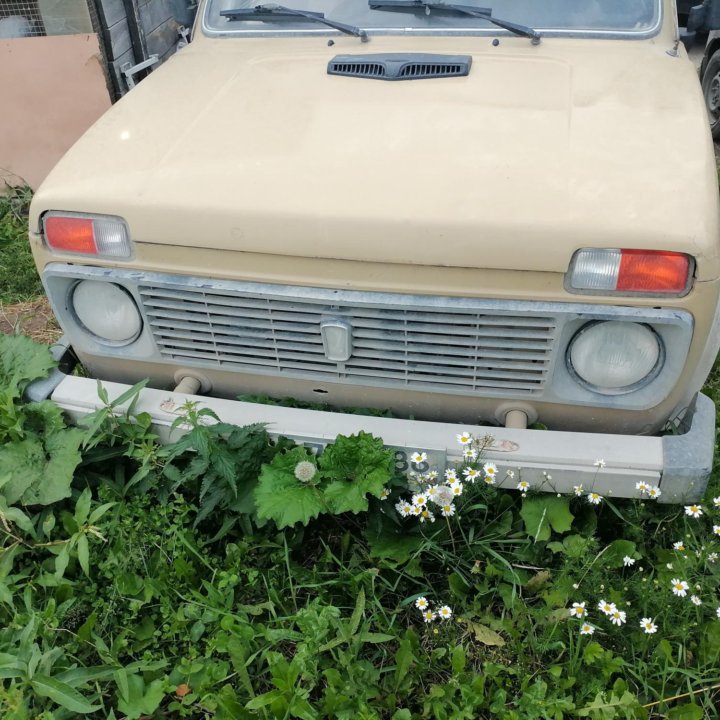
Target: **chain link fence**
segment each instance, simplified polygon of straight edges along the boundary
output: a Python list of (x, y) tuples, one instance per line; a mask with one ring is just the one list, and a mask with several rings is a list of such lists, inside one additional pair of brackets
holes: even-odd
[(63, 35), (99, 32), (100, 28), (96, 7), (93, 0), (0, 0), (0, 39), (54, 35)]

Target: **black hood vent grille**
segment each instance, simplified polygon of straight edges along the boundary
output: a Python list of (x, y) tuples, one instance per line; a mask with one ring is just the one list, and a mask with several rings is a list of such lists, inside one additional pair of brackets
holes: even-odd
[(469, 74), (472, 61), (471, 56), (434, 55), (419, 53), (417, 54), (387, 54), (341, 55), (334, 57), (328, 64), (327, 74), (385, 80), (408, 80), (465, 76)]

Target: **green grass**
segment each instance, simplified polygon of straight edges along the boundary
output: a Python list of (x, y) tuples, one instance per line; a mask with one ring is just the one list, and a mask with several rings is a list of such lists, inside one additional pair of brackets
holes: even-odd
[(29, 188), (17, 188), (8, 186), (0, 197), (0, 304), (10, 304), (31, 300), (44, 292), (32, 258), (28, 241), (27, 215), (32, 194)]

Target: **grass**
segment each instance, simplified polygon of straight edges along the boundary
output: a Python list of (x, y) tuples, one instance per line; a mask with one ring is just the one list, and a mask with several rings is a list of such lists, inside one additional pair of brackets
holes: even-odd
[(32, 194), (30, 188), (7, 186), (5, 193), (0, 195), (0, 306), (34, 300), (44, 292), (32, 258), (28, 241), (27, 215)]

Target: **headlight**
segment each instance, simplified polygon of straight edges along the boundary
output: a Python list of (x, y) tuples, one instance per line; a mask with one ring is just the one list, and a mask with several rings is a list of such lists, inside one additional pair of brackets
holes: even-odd
[(608, 321), (588, 324), (575, 335), (568, 348), (568, 365), (578, 378), (596, 392), (611, 394), (632, 391), (641, 381), (649, 382), (658, 372), (662, 363), (662, 347), (656, 333), (646, 325), (630, 322)]
[(98, 340), (110, 344), (128, 344), (137, 338), (142, 328), (142, 320), (136, 305), (129, 293), (118, 285), (107, 282), (88, 280), (82, 280), (73, 288), (70, 305), (81, 326)]

